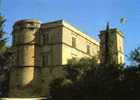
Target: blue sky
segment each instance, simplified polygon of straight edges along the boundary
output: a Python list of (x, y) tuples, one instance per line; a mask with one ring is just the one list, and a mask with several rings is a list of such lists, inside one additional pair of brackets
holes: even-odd
[[(98, 38), (99, 31), (105, 28), (106, 23), (109, 21), (112, 27), (117, 27), (124, 33), (125, 37), (124, 43), (125, 45), (125, 53), (127, 54), (133, 49), (139, 46), (140, 46), (140, 36), (139, 32), (140, 28), (140, 0), (2, 0), (1, 5), (1, 10), (2, 14), (6, 17), (7, 20), (5, 24), (5, 30), (9, 33), (11, 33), (14, 22), (20, 19), (23, 19), (32, 18), (41, 20), (42, 22), (55, 21), (53, 20), (63, 19), (69, 22), (80, 29), (82, 31), (93, 37)], [(119, 21), (121, 17), (123, 17), (127, 18), (128, 22), (125, 24), (120, 24), (120, 21)], [(9, 43), (11, 43), (11, 39), (9, 39)], [(11, 38), (11, 35), (8, 36)]]

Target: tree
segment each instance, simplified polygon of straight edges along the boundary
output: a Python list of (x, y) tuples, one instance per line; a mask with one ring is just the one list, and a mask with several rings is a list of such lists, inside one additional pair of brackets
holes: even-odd
[(88, 71), (96, 68), (98, 64), (97, 63), (97, 58), (93, 57), (94, 58), (82, 58), (78, 60), (74, 59), (69, 60), (68, 63), (68, 64), (65, 68), (65, 69), (67, 73), (67, 77), (68, 77), (73, 80), (75, 81), (75, 80), (79, 79)]
[(68, 65), (64, 67), (65, 73), (66, 71), (65, 78), (62, 79), (62, 78), (55, 79), (51, 82), (50, 87), (50, 94), (51, 100), (82, 100), (82, 96), (83, 92), (81, 89), (82, 85), (81, 86), (82, 81), (82, 77), (86, 76), (86, 72), (88, 72), (90, 70), (94, 70), (97, 64), (97, 62), (95, 58), (82, 58), (76, 61), (75, 59), (71, 59), (68, 64)]
[(5, 19), (3, 16), (0, 16), (0, 97), (3, 97), (7, 95), (8, 87), (9, 69), (10, 67), (9, 66), (11, 58), (12, 52), (10, 51), (10, 47), (7, 46), (6, 43), (7, 38), (5, 38), (6, 31), (5, 33), (4, 28), (4, 24), (6, 20)]
[(5, 33), (3, 29), (4, 24), (5, 20), (4, 17), (0, 16), (0, 53), (3, 53), (5, 51), (5, 47), (6, 39), (4, 37)]
[[(66, 73), (66, 77), (62, 79), (57, 79), (53, 80), (50, 86), (50, 95), (52, 100), (118, 100), (118, 99), (122, 100), (124, 99), (120, 99), (121, 97), (121, 95), (117, 95), (122, 93), (122, 94), (126, 92), (126, 89), (123, 85), (121, 88), (121, 84), (123, 81), (123, 76), (122, 78), (123, 72), (123, 65), (108, 64), (102, 65), (104, 64), (98, 64), (96, 60), (88, 58), (83, 58), (78, 61), (73, 60), (75, 61), (73, 63), (71, 60), (71, 64), (67, 65), (65, 69), (67, 74)], [(122, 87), (123, 87), (123, 92), (119, 91), (122, 90)], [(114, 98), (115, 96), (117, 99)]]
[[(122, 67), (125, 65), (106, 64), (108, 65), (97, 64), (98, 67), (93, 67), (92, 69), (82, 72), (84, 73), (78, 80), (76, 79), (74, 80), (68, 77), (61, 79), (57, 79), (52, 82), (50, 88), (51, 93), (50, 94), (52, 98), (50, 99), (53, 100), (134, 100), (140, 100), (139, 91), (140, 93), (140, 68), (136, 66), (126, 68)], [(84, 62), (84, 64), (79, 67), (84, 67), (89, 66), (88, 63)], [(71, 69), (74, 69), (74, 67), (78, 67), (73, 64), (73, 68)]]
[(140, 47), (137, 48), (131, 51), (129, 58), (129, 59), (134, 66), (139, 66), (140, 68)]

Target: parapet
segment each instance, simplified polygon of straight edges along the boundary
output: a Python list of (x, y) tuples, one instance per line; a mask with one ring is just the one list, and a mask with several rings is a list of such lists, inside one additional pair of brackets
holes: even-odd
[(24, 28), (31, 29), (32, 28), (33, 29), (40, 28), (41, 22), (39, 20), (33, 19), (27, 19), (23, 20), (20, 20), (16, 22), (13, 26), (13, 29), (19, 29)]
[[(113, 32), (117, 33), (123, 37), (124, 37), (124, 33), (122, 32), (117, 28), (112, 28), (108, 30), (110, 31), (108, 32), (113, 33)], [(105, 33), (106, 31), (107, 30), (102, 30), (101, 29), (100, 34), (99, 36)]]

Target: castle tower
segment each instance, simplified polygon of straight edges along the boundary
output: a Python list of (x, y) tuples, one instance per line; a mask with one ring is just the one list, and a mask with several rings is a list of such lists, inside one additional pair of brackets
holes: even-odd
[(9, 92), (9, 96), (12, 97), (20, 97), (25, 96), (23, 97), (28, 97), (30, 91), (32, 87), (32, 83), (34, 76), (34, 68), (36, 67), (35, 60), (36, 53), (35, 48), (37, 44), (36, 39), (36, 34), (39, 30), (40, 26), (40, 22), (37, 20), (22, 20), (18, 21), (14, 24), (13, 29), (12, 36), (13, 34), (13, 43), (14, 57), (14, 63), (12, 67), (12, 69), (10, 73), (10, 81), (9, 88), (10, 88)]
[(124, 52), (123, 41), (124, 37), (122, 32), (116, 28), (111, 28), (110, 30), (109, 25), (108, 23), (106, 30), (100, 31), (100, 36), (99, 34), (100, 40), (100, 62), (104, 64), (108, 63), (113, 64), (123, 64), (124, 62)]

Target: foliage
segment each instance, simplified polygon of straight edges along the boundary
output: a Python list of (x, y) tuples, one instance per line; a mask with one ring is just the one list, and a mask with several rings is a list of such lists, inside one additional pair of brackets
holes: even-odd
[[(82, 58), (78, 60), (72, 59), (71, 59), (66, 67), (64, 67), (64, 69), (66, 72), (65, 78), (61, 79), (63, 78), (58, 79), (54, 79), (50, 85), (50, 93), (52, 98), (50, 99), (55, 100), (77, 100), (80, 96), (79, 92), (80, 94), (81, 92), (80, 93), (80, 88), (79, 84), (81, 79), (87, 74), (84, 74), (90, 70), (94, 69), (96, 66), (94, 65), (97, 65), (97, 62), (95, 58)], [(75, 92), (72, 91), (77, 91)]]
[(132, 64), (136, 65), (137, 67), (137, 65), (140, 66), (140, 47), (137, 48), (131, 51), (129, 58)]
[(82, 58), (78, 60), (74, 59), (69, 60), (68, 64), (65, 68), (65, 69), (67, 73), (66, 77), (72, 79), (70, 80), (74, 80), (74, 81), (81, 78), (85, 73), (86, 72), (89, 70), (93, 69), (97, 67), (97, 60), (94, 56), (93, 58)]
[(3, 25), (5, 21), (4, 17), (0, 16), (0, 53), (3, 53), (5, 51), (5, 47), (6, 39), (4, 38), (5, 32), (3, 30)]
[[(66, 70), (66, 72), (72, 77), (68, 77), (61, 79), (56, 79), (53, 81), (52, 82), (50, 86), (50, 94), (51, 100), (140, 100), (140, 94), (139, 96), (140, 88), (140, 67), (135, 66), (131, 67), (131, 65), (126, 68), (125, 69), (124, 65), (108, 64), (103, 65), (103, 64), (94, 63), (90, 62), (90, 59), (85, 59), (84, 61), (82, 60), (78, 62), (78, 60), (74, 65), (72, 62), (71, 66), (66, 66), (72, 70)], [(72, 75), (68, 73), (73, 72), (73, 70), (78, 72), (82, 70), (84, 70), (82, 75), (79, 74), (79, 73)], [(89, 70), (85, 70), (85, 67), (89, 67)], [(73, 78), (78, 76), (80, 75), (80, 77), (78, 78)]]
[(10, 67), (9, 66), (11, 59), (12, 52), (11, 52), (10, 48), (6, 46), (6, 41), (7, 43), (5, 36), (6, 33), (4, 32), (3, 27), (4, 29), (4, 24), (6, 20), (5, 21), (4, 17), (0, 16), (0, 97), (3, 97), (7, 95), (8, 87), (8, 81), (9, 79), (8, 80), (9, 76), (8, 78), (9, 74), (8, 76), (9, 72), (8, 74), (9, 70)]

